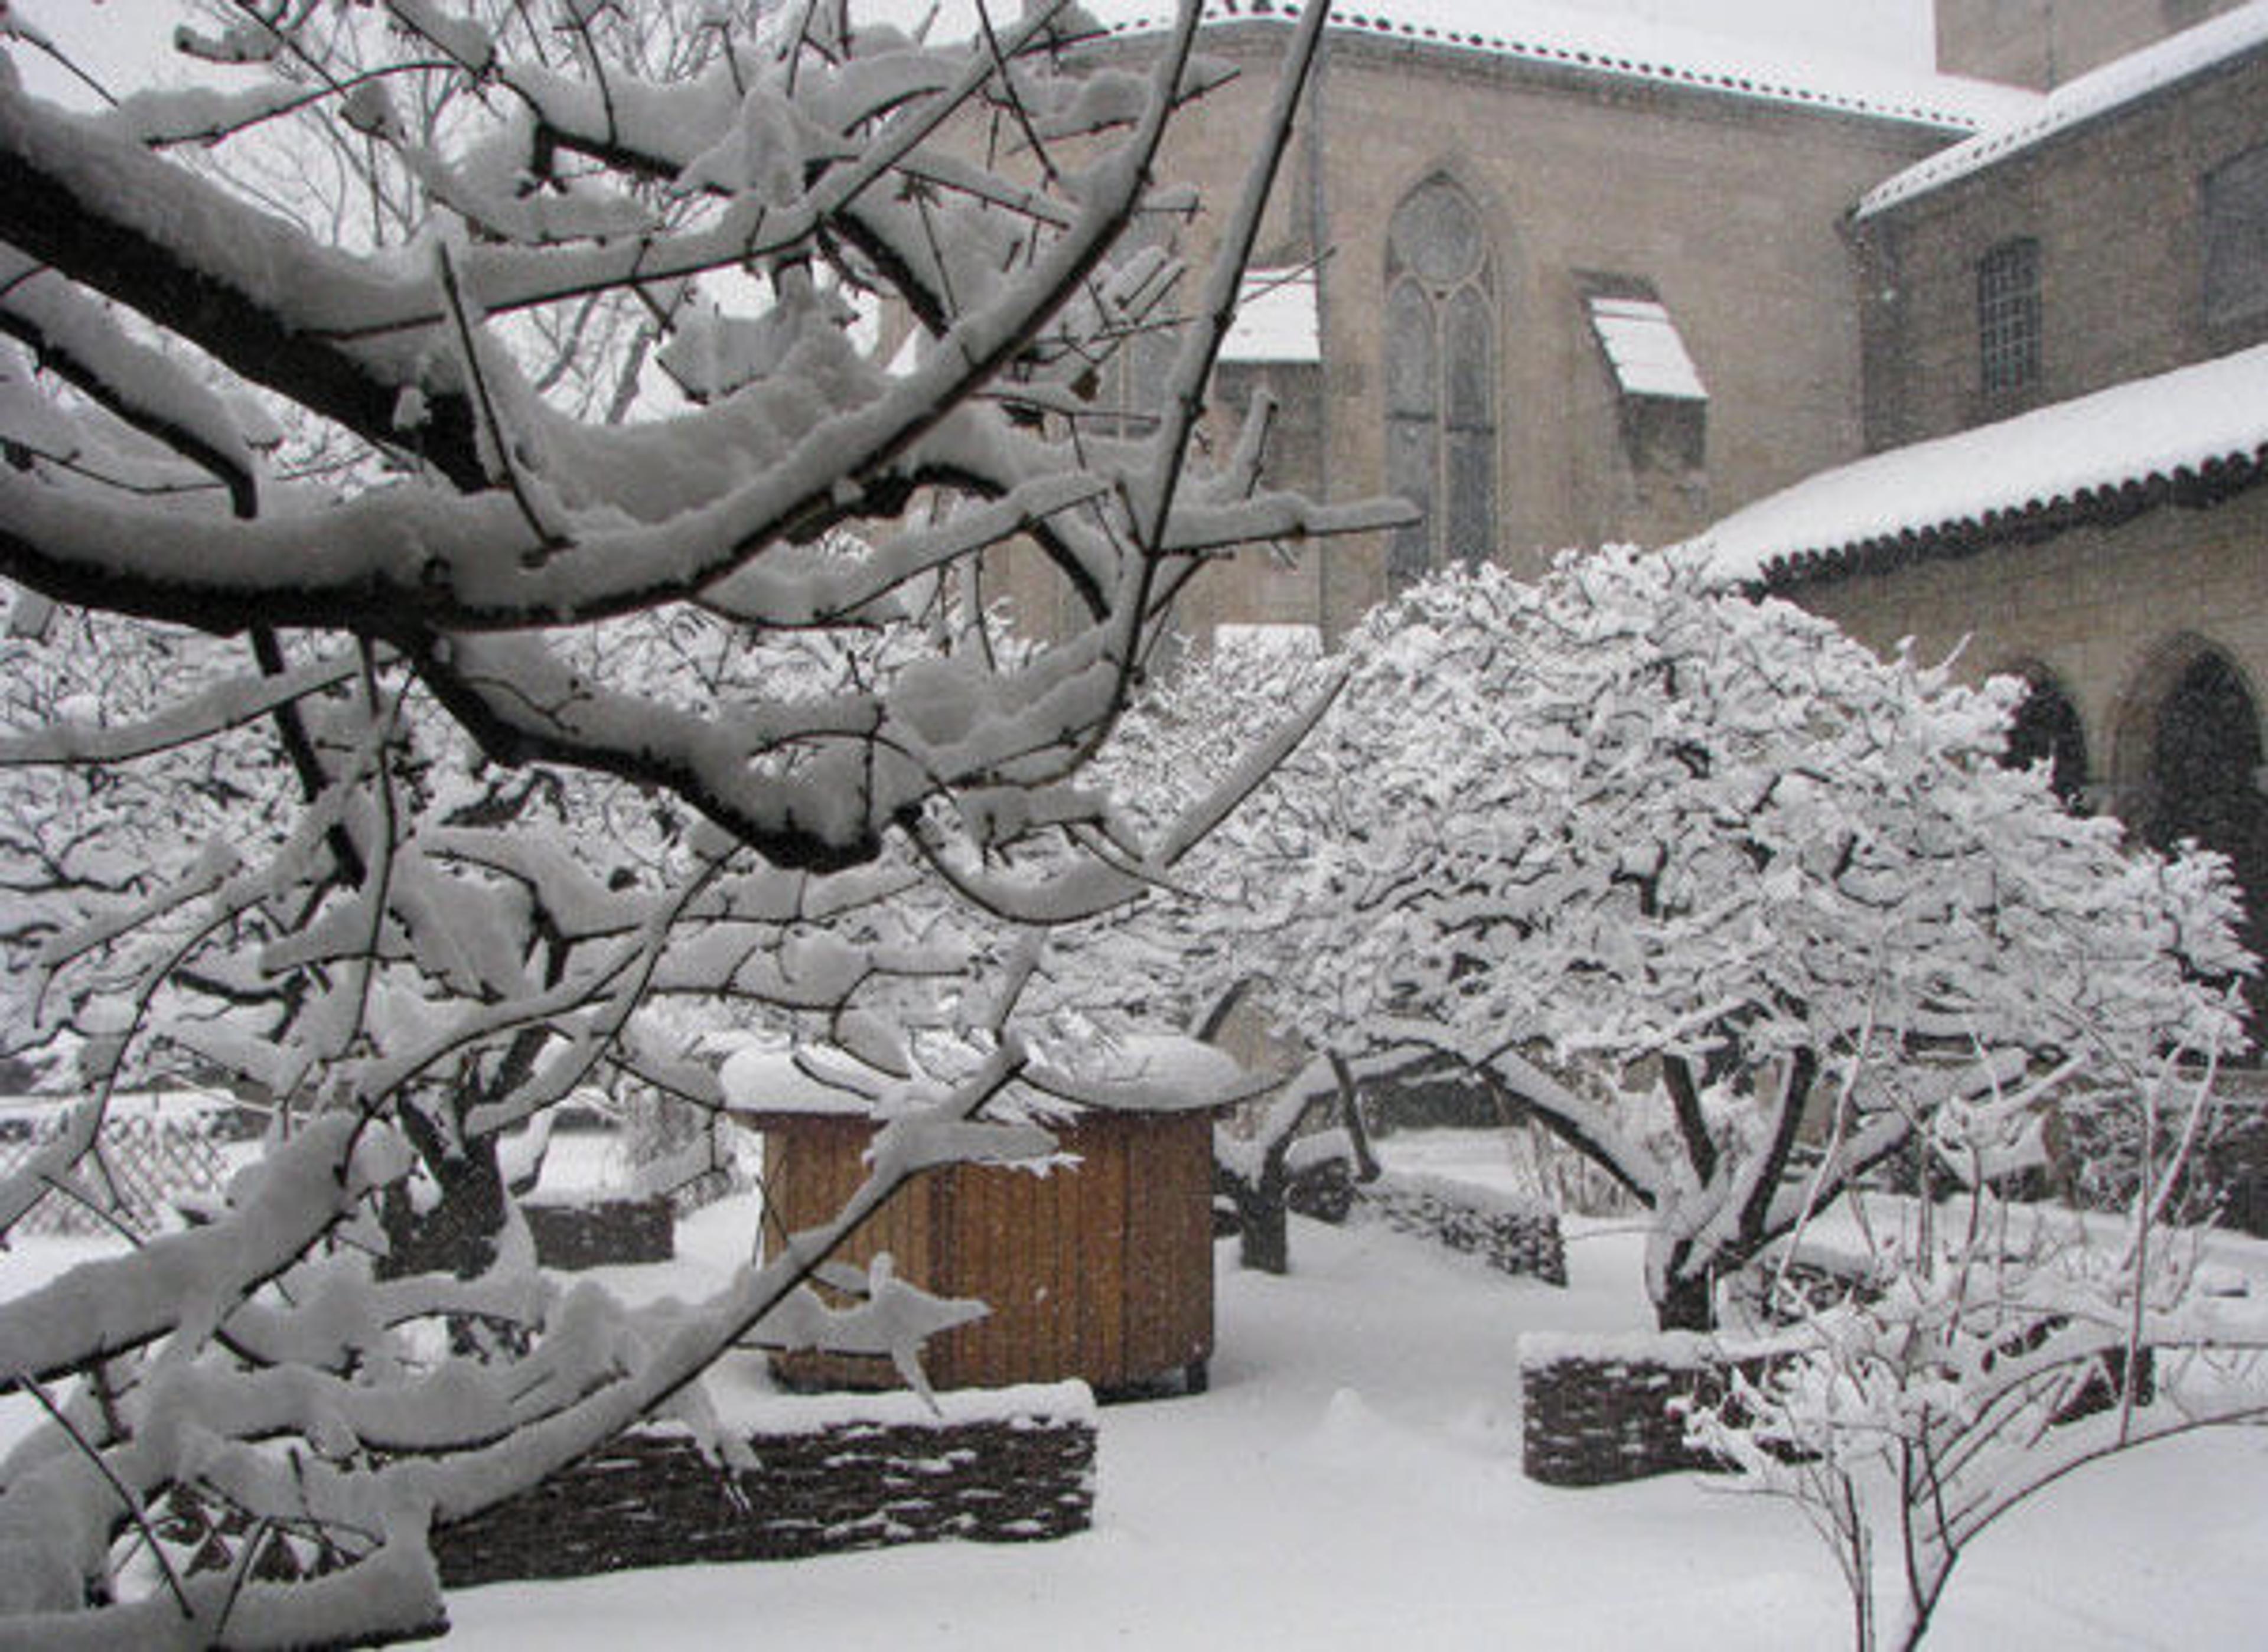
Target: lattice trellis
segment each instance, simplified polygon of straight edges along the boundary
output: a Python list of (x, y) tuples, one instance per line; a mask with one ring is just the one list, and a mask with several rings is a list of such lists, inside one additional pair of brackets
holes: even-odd
[[(230, 1168), (215, 1137), (212, 1120), (201, 1117), (127, 1116), (105, 1121), (95, 1153), (81, 1163), (66, 1185), (51, 1190), (16, 1226), (15, 1235), (78, 1235), (115, 1232), (121, 1226), (142, 1235), (155, 1232), (180, 1198), (218, 1191)], [(52, 1125), (26, 1138), (0, 1141), (0, 1179), (19, 1172), (52, 1136)]]

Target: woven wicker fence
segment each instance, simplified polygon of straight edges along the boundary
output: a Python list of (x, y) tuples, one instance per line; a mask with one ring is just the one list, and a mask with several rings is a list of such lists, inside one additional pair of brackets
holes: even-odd
[(822, 1396), (776, 1401), (778, 1422), (748, 1437), (749, 1465), (724, 1469), (679, 1434), (634, 1430), (525, 1493), (434, 1534), (441, 1577), (450, 1589), (499, 1581), (576, 1577), (629, 1567), (788, 1559), (947, 1538), (996, 1544), (1051, 1540), (1089, 1529), (1094, 1500), (1097, 1431), (1093, 1398), (1083, 1383), (990, 1390), (940, 1390), (940, 1414), (924, 1412), (908, 1396)]
[(1431, 1240), (1450, 1250), (1475, 1256), (1499, 1272), (1564, 1287), (1567, 1280), (1563, 1237), (1557, 1214), (1525, 1198), (1428, 1176), (1392, 1172), (1353, 1189), (1353, 1208), (1400, 1232)]

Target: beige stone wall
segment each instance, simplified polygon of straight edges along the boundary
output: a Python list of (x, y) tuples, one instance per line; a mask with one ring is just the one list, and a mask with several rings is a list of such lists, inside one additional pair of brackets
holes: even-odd
[(2117, 527), (2076, 529), (2039, 544), (2000, 546), (1972, 558), (1921, 563), (1886, 574), (1864, 575), (1799, 587), (1788, 594), (1881, 651), (1911, 636), (1920, 659), (1938, 659), (1962, 645), (1961, 669), (1972, 679), (1996, 671), (2043, 667), (2080, 712), (2092, 782), (2108, 788), (2099, 800), (2115, 809), (2121, 781), (2131, 785), (2146, 768), (2152, 719), (2170, 673), (2209, 645), (2235, 664), (2262, 714), (2268, 717), (2268, 490), (2255, 489), (2209, 509), (2160, 508)]
[(2242, 4), (2244, 0), (1937, 0), (1937, 62), (1942, 70), (2047, 90), (2113, 59)]
[[(1721, 513), (1860, 451), (1859, 353), (1842, 217), (1863, 190), (1949, 140), (1943, 132), (1518, 64), (1475, 54), (1334, 36), (1261, 241), (1260, 262), (1292, 262), (1326, 248), (1320, 300), (1325, 343), (1315, 477), (1325, 498), (1350, 500), (1384, 485), (1381, 333), (1387, 226), (1402, 197), (1438, 171), (1455, 180), (1478, 204), (1494, 239), (1499, 557), (1532, 570), (1561, 548), (1618, 540), (1660, 542), (1690, 535)], [(1651, 281), (1670, 309), (1709, 390), (1705, 468), (1695, 473), (1633, 464), (1617, 431), (1618, 395), (1589, 327), (1578, 282), (1582, 272), (1609, 272)], [(1251, 553), (1203, 583), (1186, 608), (1195, 634), (1222, 618), (1315, 622), (1335, 635), (1385, 593), (1383, 544), (1374, 540), (1311, 549), (1294, 570)], [(1205, 48), (1241, 66), (1244, 78), (1208, 99), (1174, 129), (1160, 175), (1199, 182), (1209, 205), (1189, 240), (1203, 247), (1252, 151), (1284, 34), (1261, 29), (1215, 32)]]
[[(2268, 339), (2268, 312), (2216, 326), (2205, 318), (2201, 179), (2215, 166), (2268, 138), (2268, 55), (2184, 86), (2179, 95), (2141, 101), (2113, 118), (2075, 129), (2029, 151), (1870, 217), (1861, 229), (1868, 328), (1867, 446), (1879, 448), (1926, 439)], [(1979, 387), (1976, 263), (1992, 246), (2017, 235), (2035, 237), (2041, 246), (2042, 378), (2021, 395), (1987, 400)]]

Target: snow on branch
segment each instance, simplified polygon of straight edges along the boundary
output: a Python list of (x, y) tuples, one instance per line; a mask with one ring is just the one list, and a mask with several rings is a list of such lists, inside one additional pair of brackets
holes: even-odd
[[(661, 1408), (700, 1423), (702, 1372), (748, 1341), (884, 1352), (917, 1386), (920, 1339), (969, 1314), (876, 1262), (840, 1311), (803, 1287), (905, 1178), (951, 1160), (1047, 1161), (1045, 1131), (985, 1110), (1027, 1067), (1068, 1095), (1073, 1043), (1134, 1012), (1035, 929), (1119, 918), (1171, 879), (1305, 733), (1322, 699), (1221, 774), (1125, 808), (1087, 778), (1189, 580), (1239, 544), (1374, 527), (1396, 511), (1256, 492), (1263, 419), (1219, 470), (1184, 453), (1222, 318), (1194, 319), (1162, 439), (1093, 440), (1086, 402), (1129, 337), (1114, 296), (1170, 291), (1179, 257), (1124, 234), (1197, 210), (1160, 172), (1168, 123), (1219, 76), (1194, 62), (1195, 4), (1144, 63), (1082, 62), (1056, 4), (957, 47), (929, 48), (824, 2), (753, 18), (692, 0), (571, 9), (554, 32), (505, 1), (241, 8), (191, 45), (222, 82), (71, 114), (0, 77), (0, 569), (32, 601), (0, 650), (0, 1047), (79, 1103), (0, 1195), (0, 1227), (57, 1198), (107, 1210), (106, 1141), (125, 1090), (227, 1077), (269, 1122), (255, 1164), (185, 1226), (0, 1304), (1, 1388), (38, 1393), (47, 1420), (0, 1468), (0, 1643), (300, 1642), (428, 1632), (442, 1621), (426, 1532), (511, 1494)], [(720, 1056), (744, 1041), (834, 1042), (876, 1058), (882, 1130), (867, 1183), (819, 1230), (781, 1235), (710, 1302), (641, 1309), (544, 1276), (518, 1204), (563, 1103), (727, 1120)], [(299, 1583), (173, 1575), (165, 1514), (194, 1505), (324, 1557)], [(987, 563), (1031, 547), (1071, 598), (1059, 634), (1020, 638), (987, 603)], [(1231, 291), (1267, 185), (1264, 156), (1207, 286)]]

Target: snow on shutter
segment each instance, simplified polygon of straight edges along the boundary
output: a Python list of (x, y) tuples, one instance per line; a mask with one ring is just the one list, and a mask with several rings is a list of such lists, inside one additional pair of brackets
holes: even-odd
[(1591, 323), (1624, 395), (1704, 402), (1709, 398), (1697, 371), (1666, 306), (1653, 299), (1598, 294), (1587, 299)]
[(1249, 269), (1242, 277), (1236, 314), (1221, 347), (1220, 360), (1231, 363), (1260, 364), (1272, 363), (1321, 364), (1315, 276), (1312, 269)]

